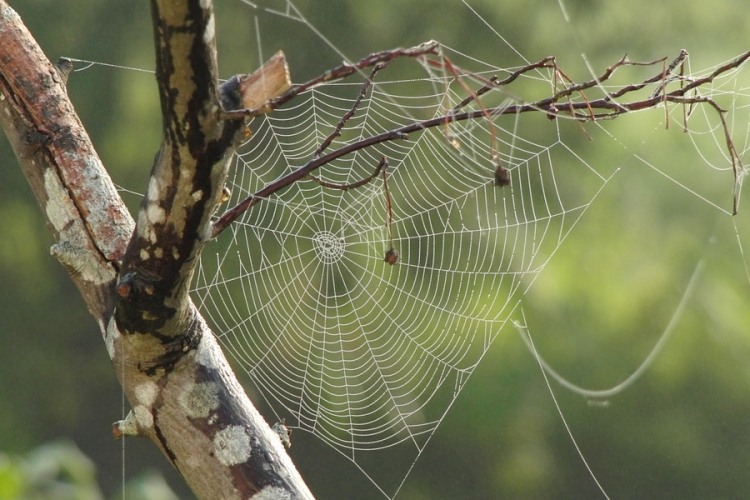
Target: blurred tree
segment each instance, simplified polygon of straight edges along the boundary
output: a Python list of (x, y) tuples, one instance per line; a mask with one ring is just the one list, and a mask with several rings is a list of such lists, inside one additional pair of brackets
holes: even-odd
[[(47, 443), (30, 451), (23, 456), (17, 456), (0, 453), (0, 500), (30, 499), (39, 500), (100, 500), (104, 498), (96, 480), (94, 463), (87, 457), (72, 443), (66, 440), (60, 440)], [(161, 475), (152, 471), (132, 478), (125, 484), (119, 494), (112, 497), (133, 500), (174, 500), (178, 498), (164, 481)]]
[[(694, 197), (665, 194), (657, 173), (640, 171), (623, 177), (629, 185), (587, 218), (531, 291), (526, 311), (538, 332), (555, 332), (539, 340), (539, 346), (564, 373), (586, 383), (605, 385), (619, 380), (642, 357), (673, 310), (674, 300), (697, 258), (706, 258), (712, 271), (699, 291), (677, 346), (672, 346), (642, 385), (603, 408), (588, 407), (577, 398), (561, 395), (567, 418), (606, 487), (618, 497), (736, 498), (749, 488), (743, 467), (750, 459), (742, 430), (747, 402), (747, 292), (740, 257), (731, 242), (738, 234), (706, 210), (696, 209)], [(5, 344), (0, 353), (0, 448), (19, 452), (59, 435), (71, 435), (100, 466), (106, 490), (118, 489), (121, 475), (120, 448), (108, 444), (110, 423), (121, 406), (119, 390), (94, 328), (65, 273), (45, 254), (52, 241), (17, 172), (4, 172), (0, 190), (0, 216), (4, 236), (0, 242), (0, 326)], [(534, 361), (510, 331), (495, 346), (413, 472), (404, 495), (429, 498), (503, 495), (519, 498), (595, 496), (589, 479), (556, 417)], [(604, 67), (626, 50), (639, 59), (659, 57), (683, 47), (691, 49), (695, 67), (707, 66), (744, 50), (746, 25), (741, 2), (726, 1), (684, 8), (679, 3), (638, 1), (619, 6), (587, 2), (564, 2), (574, 23), (566, 27), (556, 2), (504, 2), (501, 13), (493, 0), (469, 3), (531, 61), (552, 52), (574, 67), (584, 51), (595, 68)], [(466, 8), (457, 3), (400, 1), (371, 3), (335, 1), (305, 9), (312, 22), (350, 53), (358, 54), (435, 38), (484, 59), (504, 60), (508, 48), (487, 42), (491, 36)], [(144, 192), (144, 173), (158, 147), (159, 115), (155, 92), (139, 91), (151, 83), (150, 76), (94, 68), (101, 78), (77, 78), (70, 95), (117, 183)], [(72, 10), (62, 2), (29, 1), (16, 6), (48, 53), (151, 68), (146, 3), (91, 2)], [(246, 70), (255, 53), (227, 48), (254, 42), (252, 22), (240, 2), (219, 4), (217, 27), (226, 48), (222, 64), (229, 74)], [(323, 50), (314, 55), (299, 48), (322, 45), (312, 32), (294, 33), (270, 28), (261, 34), (268, 51), (285, 46), (300, 81), (338, 63), (337, 54)], [(689, 153), (671, 138), (646, 141), (640, 150), (657, 164), (691, 162)], [(335, 495), (318, 473), (324, 461), (299, 457), (300, 467), (323, 498)], [(127, 467), (146, 467), (163, 459), (142, 443), (129, 442)], [(641, 141), (638, 131), (625, 123), (613, 125), (615, 135)], [(735, 222), (743, 239), (747, 233), (744, 219)], [(608, 162), (613, 153), (604, 151), (599, 160)], [(294, 442), (305, 451), (317, 445)], [(2, 165), (12, 164), (5, 148)], [(323, 449), (310, 456), (326, 456)]]

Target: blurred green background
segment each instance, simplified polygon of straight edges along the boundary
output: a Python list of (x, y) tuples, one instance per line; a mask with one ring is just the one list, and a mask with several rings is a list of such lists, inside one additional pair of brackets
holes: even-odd
[[(670, 340), (649, 371), (624, 393), (594, 405), (552, 383), (569, 427), (597, 479), (612, 498), (744, 498), (750, 490), (750, 312), (750, 284), (742, 248), (750, 249), (750, 205), (741, 203), (739, 216), (729, 217), (661, 174), (670, 175), (728, 211), (731, 207), (732, 171), (716, 173), (705, 164), (676, 122), (666, 131), (661, 110), (603, 124), (618, 140), (576, 138), (570, 143), (587, 162), (620, 169), (553, 258), (524, 300), (524, 311), (538, 350), (554, 368), (575, 382), (593, 388), (611, 387), (634, 371), (654, 345), (671, 318), (699, 261), (706, 266)], [(33, 449), (62, 438), (73, 442), (96, 465), (96, 477), (69, 475), (98, 483), (100, 494), (111, 499), (121, 494), (123, 478), (150, 481), (158, 470), (182, 499), (190, 496), (183, 483), (148, 441), (126, 440), (124, 475), (122, 443), (112, 439), (110, 423), (123, 417), (122, 397), (98, 330), (62, 267), (48, 253), (52, 240), (6, 141), (0, 141), (0, 283), (0, 485), (20, 463), (33, 463)], [(742, 0), (717, 0), (712, 2), (567, 0), (567, 23), (557, 0), (474, 0), (469, 2), (482, 18), (456, 0), (299, 1), (295, 5), (320, 32), (353, 59), (384, 49), (433, 39), (498, 66), (518, 65), (521, 61), (487, 25), (531, 61), (554, 54), (567, 74), (580, 81), (589, 77), (582, 53), (598, 73), (627, 52), (633, 60), (650, 60), (688, 50), (693, 71), (714, 65), (749, 49), (750, 17)], [(602, 498), (561, 421), (536, 361), (512, 328), (502, 332), (418, 461), (403, 488), (400, 498)], [(120, 186), (142, 191), (161, 137), (154, 75), (96, 66), (71, 76), (68, 90), (107, 168)], [(64, 56), (148, 69), (154, 68), (148, 2), (26, 0), (11, 2), (52, 61)], [(221, 76), (253, 70), (259, 63), (255, 17), (265, 57), (284, 48), (296, 82), (339, 64), (341, 59), (306, 25), (258, 10), (239, 0), (216, 0)], [(318, 498), (383, 498), (353, 466), (312, 437), (295, 433), (291, 455)], [(732, 122), (740, 150), (748, 146), (748, 116), (746, 107)], [(62, 463), (79, 462), (69, 446), (62, 446)], [(285, 1), (256, 3), (285, 11)], [(136, 196), (125, 196), (130, 207), (138, 205)], [(736, 89), (750, 85), (746, 75)], [(127, 498), (143, 496), (132, 489)]]

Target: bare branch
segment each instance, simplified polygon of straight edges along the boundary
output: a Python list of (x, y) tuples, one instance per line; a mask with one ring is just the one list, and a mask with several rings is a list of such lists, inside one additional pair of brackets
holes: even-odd
[(348, 184), (340, 184), (327, 182), (311, 174), (309, 176), (310, 178), (323, 187), (345, 191), (361, 187), (367, 184), (377, 177), (381, 171), (387, 164), (387, 160), (384, 156), (379, 162), (372, 174), (370, 176)]
[[(255, 204), (305, 177), (322, 166), (338, 158), (383, 142), (407, 139), (410, 134), (455, 122), (541, 111), (552, 119), (559, 117), (570, 117), (580, 122), (611, 119), (631, 111), (654, 108), (667, 101), (682, 104), (708, 104), (718, 112), (723, 129), (737, 184), (743, 167), (732, 141), (723, 110), (713, 101), (704, 97), (687, 95), (692, 91), (710, 83), (717, 77), (741, 66), (750, 58), (750, 51), (746, 52), (718, 68), (706, 76), (689, 82), (669, 92), (665, 91), (669, 75), (688, 58), (684, 49), (669, 66), (643, 81), (625, 86), (611, 93), (602, 87), (621, 66), (652, 66), (666, 62), (666, 58), (648, 62), (634, 62), (624, 56), (598, 76), (581, 83), (575, 83), (559, 69), (554, 57), (547, 57), (516, 70), (503, 80), (491, 79), (443, 116), (417, 122), (349, 144), (320, 157), (316, 155), (305, 165), (273, 182), (226, 211), (214, 224), (212, 235), (217, 236), (234, 220)], [(490, 108), (460, 112), (467, 105), (489, 91), (508, 85), (526, 72), (542, 68), (551, 68), (555, 74), (570, 83), (549, 97), (530, 103), (519, 103)], [(254, 116), (271, 110), (314, 85), (349, 76), (359, 68), (390, 61), (398, 57), (426, 58), (440, 53), (434, 41), (409, 49), (399, 49), (374, 54), (365, 58), (355, 65), (343, 65), (307, 83), (294, 88), (263, 109), (239, 111), (242, 116)], [(621, 102), (623, 98), (655, 83), (660, 84), (650, 98)], [(606, 96), (589, 101), (582, 92), (599, 87)], [(438, 60), (425, 60), (428, 65), (445, 68), (449, 63), (454, 72), (457, 68), (443, 58)], [(574, 101), (569, 98), (577, 93), (582, 97), (583, 101)], [(737, 209), (737, 193), (734, 194), (734, 213)], [(223, 117), (235, 117), (230, 112)], [(482, 79), (462, 70), (465, 74)], [(566, 105), (557, 104), (565, 99)]]
[(376, 64), (369, 77), (365, 79), (359, 94), (355, 101), (348, 112), (344, 114), (332, 133), (323, 141), (313, 155), (313, 157), (318, 157), (335, 139), (341, 135), (341, 131), (345, 126), (349, 119), (354, 116), (362, 100), (366, 95), (372, 84), (375, 75), (389, 63), (381, 62)]
[(388, 63), (397, 58), (405, 57), (414, 58), (437, 53), (439, 46), (438, 42), (433, 40), (417, 46), (406, 49), (395, 49), (372, 54), (354, 64), (343, 64), (305, 83), (298, 85), (276, 98), (270, 100), (263, 105), (256, 108), (227, 111), (221, 114), (223, 119), (247, 118), (269, 113), (292, 99), (301, 93), (315, 86), (337, 80), (343, 79), (356, 73), (363, 69), (376, 66), (383, 63)]
[(64, 74), (49, 62), (14, 10), (0, 0), (0, 46), (4, 55), (0, 59), (0, 122), (39, 203), (56, 240), (51, 252), (66, 266), (99, 325), (106, 324), (106, 315), (111, 312), (114, 300), (112, 289), (117, 270), (134, 223), (103, 166), (67, 95)]
[[(221, 120), (221, 112), (264, 101), (290, 85), (283, 54), (278, 54), (257, 74), (232, 78), (219, 88), (212, 3), (207, 0), (151, 0), (156, 50), (156, 70), (163, 120), (163, 142), (152, 169), (148, 189), (139, 211), (137, 226), (124, 257), (119, 277), (113, 328), (119, 332), (115, 363), (122, 376), (135, 413), (116, 427), (122, 433), (134, 430), (155, 442), (200, 498), (248, 498), (259, 492), (305, 499), (312, 496), (274, 433), (245, 396), (206, 324), (188, 296), (191, 278), (210, 229), (210, 218), (221, 197), (230, 160), (243, 135), (244, 119)], [(144, 404), (143, 386), (149, 387), (152, 394)], [(135, 365), (127, 356), (138, 356)]]
[(221, 107), (235, 108), (264, 102), (288, 88), (283, 55), (275, 57), (260, 75), (237, 77), (218, 87), (212, 7), (209, 0), (152, 0), (157, 56), (158, 79), (163, 115), (164, 139), (135, 228), (133, 222), (101, 164), (66, 95), (64, 84), (66, 73), (50, 64), (13, 10), (0, 0), (0, 121), (40, 203), (57, 242), (51, 251), (65, 266), (99, 324), (116, 373), (133, 408), (127, 418), (113, 426), (117, 436), (134, 435), (149, 437), (183, 475), (198, 498), (248, 498), (259, 492), (269, 498), (312, 498), (278, 438), (251, 404), (234, 375), (217, 342), (187, 294), (194, 263), (205, 241), (211, 213), (221, 194), (229, 158), (242, 134), (243, 120), (220, 120)]

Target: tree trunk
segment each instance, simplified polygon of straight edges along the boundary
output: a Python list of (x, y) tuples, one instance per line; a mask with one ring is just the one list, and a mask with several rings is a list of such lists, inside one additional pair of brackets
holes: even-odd
[(157, 60), (157, 77), (163, 117), (163, 142), (152, 169), (147, 191), (134, 224), (101, 162), (66, 95), (65, 82), (71, 68), (64, 62), (55, 67), (47, 60), (13, 9), (0, 0), (0, 121), (56, 239), (51, 253), (65, 266), (100, 327), (109, 354), (133, 410), (125, 420), (114, 424), (115, 435), (147, 435), (179, 470), (199, 498), (248, 498), (258, 494), (266, 498), (312, 498), (279, 439), (252, 405), (236, 379), (214, 336), (188, 296), (191, 279), (202, 246), (212, 233), (211, 216), (223, 187), (229, 161), (245, 123), (220, 119), (220, 111), (255, 106), (260, 96), (251, 76), (235, 77), (220, 87), (218, 83), (213, 12), (210, 0), (151, 0)]

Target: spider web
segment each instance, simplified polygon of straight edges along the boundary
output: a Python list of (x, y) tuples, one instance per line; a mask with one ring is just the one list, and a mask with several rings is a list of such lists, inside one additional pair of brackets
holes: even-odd
[[(382, 157), (387, 158), (388, 195), (381, 176), (359, 188), (341, 191), (305, 179), (256, 205), (204, 250), (194, 287), (194, 298), (224, 346), (278, 419), (294, 430), (313, 434), (355, 464), (386, 497), (395, 497), (418, 458), (492, 344), (510, 320), (518, 324), (521, 301), (600, 193), (619, 180), (622, 164), (633, 160), (721, 214), (729, 214), (727, 188), (717, 195), (693, 169), (671, 170), (651, 163), (605, 123), (586, 124), (585, 132), (573, 121), (531, 115), (484, 118), (426, 130), (401, 140), (383, 143), (336, 160), (315, 173), (325, 182), (343, 184), (369, 177)], [(238, 152), (229, 182), (231, 206), (308, 161), (354, 103), (362, 87), (362, 78), (346, 83), (331, 83), (313, 88), (274, 113), (253, 119), (251, 136)], [(472, 73), (461, 76), (409, 60), (397, 61), (383, 71), (329, 150), (420, 120), (437, 117), (468, 96), (463, 84), (476, 89), (477, 77), (506, 76), (518, 68), (502, 68), (469, 57), (443, 45), (444, 56)], [(706, 175), (716, 172), (726, 188), (732, 170), (720, 124), (707, 106), (689, 108), (689, 138)], [(731, 112), (727, 117), (740, 158), (746, 158), (750, 140), (747, 116), (748, 88), (737, 72), (730, 72), (704, 91)], [(486, 108), (547, 97), (554, 86), (552, 71), (541, 70), (523, 75), (510, 94), (501, 89), (481, 97)], [(622, 159), (588, 161), (579, 155), (589, 136), (597, 143), (612, 142), (622, 147)], [(666, 115), (652, 110), (645, 121), (649, 130), (664, 129)], [(510, 185), (501, 188), (494, 183), (497, 161), (510, 171)], [(684, 108), (675, 105), (667, 110), (672, 128), (680, 128)], [(392, 243), (399, 260), (393, 267), (383, 260)], [(690, 79), (708, 75), (724, 63), (700, 72), (687, 72)], [(553, 371), (551, 375), (568, 388), (584, 392)], [(288, 4), (282, 16), (303, 18)], [(553, 370), (533, 349), (542, 369)], [(386, 202), (393, 204), (389, 231)]]
[[(731, 164), (720, 124), (708, 106), (689, 107), (689, 134), (682, 136), (694, 146), (686, 155), (697, 168), (652, 163), (644, 152), (625, 143), (620, 123), (635, 128), (631, 113), (613, 124), (587, 124), (585, 133), (574, 123), (537, 116), (494, 117), (495, 150), (491, 151), (492, 127), (483, 119), (415, 133), (408, 140), (385, 143), (333, 162), (315, 173), (328, 182), (347, 183), (369, 176), (383, 155), (389, 160), (388, 181), (393, 208), (392, 239), (400, 260), (392, 267), (382, 260), (390, 245), (384, 185), (380, 177), (360, 188), (342, 192), (305, 180), (257, 205), (204, 250), (193, 295), (225, 347), (270, 407), (274, 417), (295, 430), (313, 434), (355, 464), (386, 497), (393, 497), (498, 335), (526, 327), (521, 301), (577, 226), (595, 201), (622, 180), (623, 164), (637, 164), (721, 215), (729, 215)], [(316, 87), (270, 115), (253, 120), (253, 135), (239, 152), (230, 181), (231, 205), (306, 162), (353, 104), (362, 81)], [(373, 88), (330, 149), (422, 119), (439, 116), (467, 95), (454, 76), (404, 60), (379, 74)], [(733, 70), (702, 91), (730, 112), (726, 115), (740, 159), (746, 160), (750, 143), (748, 75)], [(538, 72), (523, 76), (513, 95), (500, 92), (481, 98), (487, 107), (550, 95), (552, 73)], [(469, 58), (444, 46), (445, 56), (478, 75), (508, 75), (512, 70)], [(589, 391), (569, 382), (537, 353), (529, 335), (526, 341), (543, 370), (571, 390), (597, 397), (620, 390)], [(586, 133), (598, 144), (609, 141), (622, 146), (622, 158), (588, 159)], [(494, 186), (495, 162), (489, 159), (493, 153), (510, 172), (510, 186)], [(645, 131), (664, 130), (666, 114), (652, 110), (646, 123)], [(671, 129), (681, 129), (684, 108), (675, 105), (667, 110)], [(745, 269), (741, 281), (750, 279), (738, 220), (733, 230)], [(288, 2), (278, 14), (306, 22)], [(687, 78), (700, 78), (726, 63), (686, 74)], [(653, 352), (659, 347), (680, 315), (676, 312)], [(720, 177), (723, 191), (712, 190), (707, 179)], [(475, 88), (477, 82), (466, 76), (464, 82)], [(598, 66), (589, 66), (590, 75), (598, 74)], [(648, 364), (650, 354), (634, 374)], [(744, 364), (748, 360), (732, 352)]]
[[(598, 170), (575, 154), (563, 138), (562, 127), (581, 135), (573, 121), (511, 117), (497, 118), (491, 127), (486, 119), (426, 130), (404, 140), (382, 143), (325, 165), (317, 174), (327, 183), (348, 184), (369, 176), (381, 157), (387, 158), (387, 194), (381, 177), (357, 189), (335, 190), (306, 179), (256, 205), (203, 253), (193, 295), (223, 344), (275, 412), (291, 428), (311, 432), (351, 460), (388, 496), (392, 496), (531, 284), (613, 173)], [(353, 105), (362, 85), (358, 82), (319, 86), (299, 96), (291, 105), (251, 122), (252, 136), (239, 151), (229, 182), (231, 206), (305, 163)], [(415, 121), (440, 116), (467, 96), (453, 75), (425, 67), (418, 76), (396, 78), (418, 63), (404, 60), (378, 75), (371, 90), (330, 148), (335, 149)], [(411, 459), (389, 478), (375, 474), (385, 449), (396, 446), (411, 450)], [(526, 89), (551, 88), (551, 71), (525, 76)], [(510, 172), (510, 186), (495, 186), (497, 160)], [(509, 101), (505, 94), (482, 97), (484, 106)], [(473, 73), (502, 74), (515, 70), (485, 66)], [(392, 242), (399, 259), (393, 266), (383, 260)], [(497, 142), (497, 157), (491, 162), (488, 143)], [(458, 52), (443, 48), (452, 61), (464, 59)], [(392, 205), (390, 232), (386, 222), (388, 196)]]

